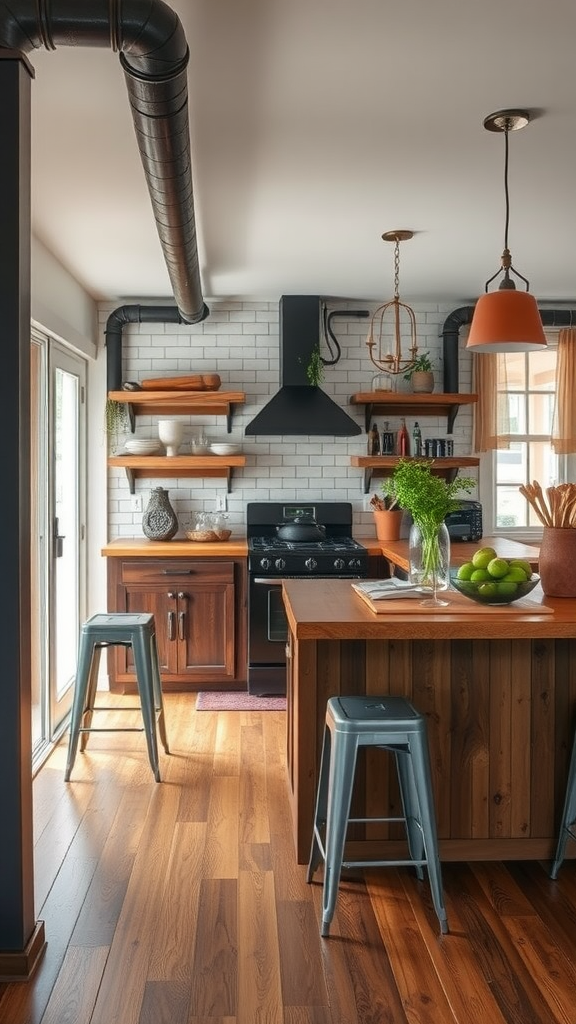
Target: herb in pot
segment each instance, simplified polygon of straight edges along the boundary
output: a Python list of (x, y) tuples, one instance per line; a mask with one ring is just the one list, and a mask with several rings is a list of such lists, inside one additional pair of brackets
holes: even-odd
[(414, 362), (406, 371), (403, 376), (403, 380), (410, 381), (413, 374), (417, 372), (433, 372), (434, 366), (429, 353), (425, 352), (419, 355)]

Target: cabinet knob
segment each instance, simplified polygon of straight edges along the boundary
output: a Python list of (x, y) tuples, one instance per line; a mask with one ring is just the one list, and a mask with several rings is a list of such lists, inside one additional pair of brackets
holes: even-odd
[(168, 591), (167, 594), (168, 598), (173, 599), (177, 598), (176, 597), (176, 593), (174, 592)]
[(187, 600), (189, 597), (188, 593), (180, 591), (177, 596), (178, 596), (178, 599), (183, 600)]

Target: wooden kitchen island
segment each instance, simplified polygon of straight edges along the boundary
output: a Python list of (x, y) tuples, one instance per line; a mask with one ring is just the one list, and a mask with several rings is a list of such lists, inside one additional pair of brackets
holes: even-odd
[[(427, 717), (441, 857), (446, 860), (544, 859), (552, 856), (563, 800), (576, 702), (576, 600), (543, 598), (538, 587), (531, 597), (553, 610), (551, 614), (520, 612), (509, 606), (464, 613), (452, 610), (433, 613), (418, 606), (409, 612), (374, 614), (353, 590), (349, 580), (285, 580), (284, 599), (290, 628), (287, 727), (287, 756), (294, 839), (299, 864), (308, 861), (316, 785), (327, 699), (335, 694), (397, 694), (407, 696)], [(400, 813), (394, 768), (385, 752), (371, 749), (360, 763), (353, 806), (356, 816)], [(399, 825), (352, 825), (349, 854), (399, 856), (404, 847)]]

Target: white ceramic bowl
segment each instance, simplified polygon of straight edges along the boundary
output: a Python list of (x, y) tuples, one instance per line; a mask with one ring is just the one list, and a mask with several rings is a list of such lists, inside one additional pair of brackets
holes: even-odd
[(214, 454), (222, 456), (236, 454), (241, 451), (241, 446), (239, 444), (225, 443), (215, 443), (210, 445), (210, 449)]

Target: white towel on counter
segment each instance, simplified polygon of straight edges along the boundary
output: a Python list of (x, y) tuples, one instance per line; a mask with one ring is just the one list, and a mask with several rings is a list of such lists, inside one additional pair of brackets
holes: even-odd
[(406, 581), (393, 577), (389, 579), (375, 580), (370, 580), (352, 583), (352, 587), (359, 593), (365, 595), (374, 601), (387, 600), (391, 600), (401, 598), (423, 598), (423, 591), (416, 586), (408, 581)]

